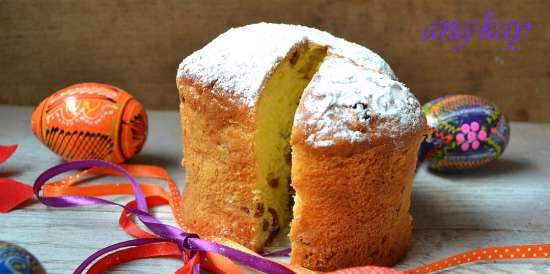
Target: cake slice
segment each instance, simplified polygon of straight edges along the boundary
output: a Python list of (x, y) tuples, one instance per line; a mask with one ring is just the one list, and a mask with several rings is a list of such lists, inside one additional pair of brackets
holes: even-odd
[(296, 114), (292, 135), (292, 186), (296, 193), (290, 235), (292, 245), (291, 262), (316, 270), (328, 271), (347, 266), (370, 265), (393, 265), (406, 253), (411, 235), (411, 218), (409, 214), (410, 199), (417, 155), (425, 126), (419, 103), (404, 85), (384, 75), (361, 68), (348, 59), (333, 55), (326, 58), (305, 90)]

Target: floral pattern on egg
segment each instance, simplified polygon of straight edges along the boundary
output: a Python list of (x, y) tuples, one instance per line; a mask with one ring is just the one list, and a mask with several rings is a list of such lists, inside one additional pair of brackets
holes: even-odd
[(429, 125), (432, 129), (432, 134), (426, 137), (420, 152), (420, 159), (428, 161), (430, 168), (437, 170), (458, 170), (478, 168), (496, 160), (502, 153), (509, 142), (510, 132), (509, 124), (497, 106), (482, 98), (470, 95), (450, 95), (428, 102), (423, 108)]

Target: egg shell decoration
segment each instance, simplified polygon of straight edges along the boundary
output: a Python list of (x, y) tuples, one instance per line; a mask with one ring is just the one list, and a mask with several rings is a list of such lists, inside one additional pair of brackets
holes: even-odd
[(65, 160), (100, 159), (116, 163), (121, 163), (131, 158), (141, 150), (146, 140), (147, 134), (147, 115), (141, 104), (132, 96), (124, 90), (110, 85), (97, 83), (82, 83), (67, 87), (56, 92), (42, 101), (32, 113), (31, 125), (32, 130), (39, 140), (51, 150), (59, 155)]
[(472, 169), (481, 167), (497, 159), (504, 151), (509, 141), (510, 135), (510, 129), (509, 124), (497, 106), (482, 98), (470, 95), (449, 95), (426, 103), (423, 107), (428, 123), (432, 130), (432, 134), (427, 136), (421, 147), (420, 158), (429, 162), (429, 167), (436, 170), (447, 171)]
[(5, 242), (0, 242), (0, 274), (45, 274), (45, 271), (37, 259), (30, 253), (26, 250), (18, 246)]

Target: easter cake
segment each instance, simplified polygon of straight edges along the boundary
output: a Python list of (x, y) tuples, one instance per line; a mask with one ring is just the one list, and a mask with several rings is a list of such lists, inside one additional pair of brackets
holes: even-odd
[(184, 221), (187, 229), (203, 236), (219, 236), (231, 239), (260, 252), (279, 231), (290, 224), (291, 262), (311, 269), (325, 271), (350, 266), (373, 264), (388, 265), (396, 263), (406, 252), (411, 237), (410, 196), (418, 149), (427, 127), (419, 102), (402, 83), (398, 82), (392, 70), (382, 58), (368, 49), (315, 29), (294, 25), (259, 23), (229, 30), (183, 60), (177, 73), (184, 152), (183, 164), (186, 170), (186, 183), (183, 195), (183, 207), (187, 208)]

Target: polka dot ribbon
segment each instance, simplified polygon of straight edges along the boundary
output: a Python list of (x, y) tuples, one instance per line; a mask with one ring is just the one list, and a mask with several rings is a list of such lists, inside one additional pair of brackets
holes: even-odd
[(404, 272), (408, 274), (417, 274), (434, 273), (441, 270), (464, 264), (486, 261), (496, 261), (513, 260), (550, 258), (550, 244), (534, 244), (532, 245), (520, 245), (496, 247), (484, 248), (474, 250), (455, 255), (436, 262), (432, 263), (413, 269)]
[[(159, 257), (170, 257), (183, 259), (183, 266), (174, 273), (179, 274), (186, 274), (197, 273), (197, 265), (214, 273), (244, 274), (242, 268), (233, 261), (227, 257), (215, 252), (182, 253), (177, 243), (170, 242), (140, 228), (132, 218), (140, 204), (139, 199), (128, 202), (123, 208), (119, 223), (123, 230), (137, 239), (116, 244), (102, 250), (116, 246), (125, 248), (102, 253), (102, 256), (97, 255), (101, 250), (95, 253), (85, 261), (90, 267), (86, 273), (97, 274), (126, 262), (139, 259)], [(354, 267), (335, 271), (330, 274), (418, 274), (433, 273), (459, 265), (484, 261), (489, 261), (550, 258), (550, 244), (538, 244), (484, 248), (462, 253), (416, 268), (403, 271), (395, 269), (373, 266)], [(81, 185), (87, 182), (93, 181), (94, 176), (120, 176), (118, 171), (108, 168), (111, 164), (107, 163), (100, 167), (93, 167), (67, 177), (61, 180), (44, 184), (42, 191), (44, 197), (93, 197), (124, 194), (132, 195), (136, 189), (126, 182), (120, 182), (107, 184)], [(182, 219), (184, 212), (181, 206), (180, 192), (168, 173), (164, 168), (147, 165), (122, 165), (128, 176), (145, 177), (163, 180), (168, 184), (168, 191), (159, 185), (153, 184), (139, 184), (140, 194), (145, 200), (140, 202), (146, 205), (146, 209), (166, 204), (170, 205), (175, 221), (181, 228), (185, 229)], [(316, 272), (297, 266), (274, 261), (227, 239), (214, 238), (206, 240), (253, 256), (257, 262), (274, 263), (291, 273), (306, 274), (312, 274)]]

